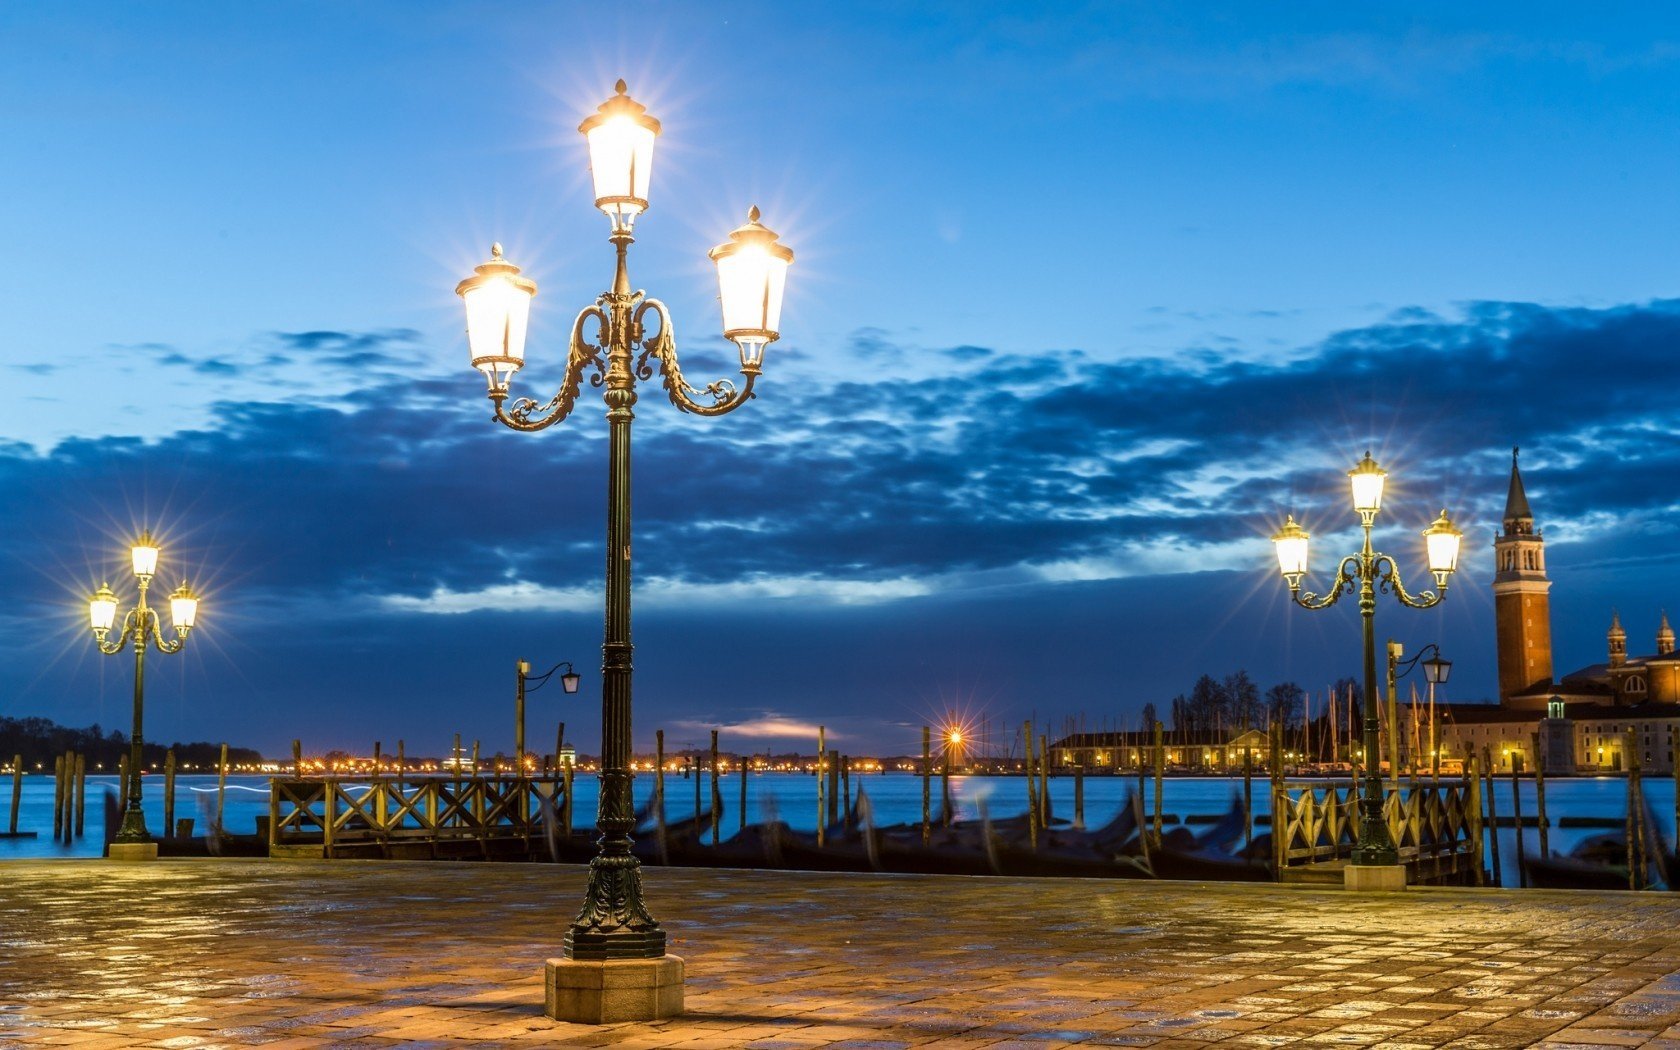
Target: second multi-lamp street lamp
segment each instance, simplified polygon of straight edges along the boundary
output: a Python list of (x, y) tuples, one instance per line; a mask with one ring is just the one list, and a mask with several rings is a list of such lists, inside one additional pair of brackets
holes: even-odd
[(156, 572), (161, 549), (146, 532), (130, 549), (131, 567), (138, 583), (138, 603), (124, 618), (122, 629), (114, 641), (108, 638), (116, 623), (118, 599), (107, 582), (89, 600), (90, 625), (102, 654), (117, 655), (132, 641), (135, 657), (132, 730), (125, 807), (122, 822), (108, 851), (111, 859), (151, 859), (157, 857), (157, 846), (147, 830), (141, 804), (142, 735), (145, 657), (147, 649), (152, 646), (169, 655), (180, 651), (196, 620), (198, 599), (184, 581), (170, 596), (171, 615), (175, 638), (164, 638), (157, 613), (146, 604), (149, 585)]
[(725, 414), (751, 399), (767, 345), (777, 339), (787, 269), (794, 256), (751, 208), (746, 222), (709, 253), (717, 269), (724, 336), (738, 345), (742, 384), (721, 378), (695, 388), (680, 370), (671, 319), (663, 303), (632, 288), (626, 267), (633, 225), (648, 205), (652, 155), (660, 124), (627, 94), (621, 79), (614, 94), (579, 126), (588, 143), (596, 206), (608, 216), (617, 263), (612, 287), (579, 312), (571, 327), (565, 377), (546, 404), (524, 397), (507, 404), (513, 376), (523, 365), (531, 300), (538, 289), (493, 244), (491, 258), (455, 289), (464, 300), (471, 365), (485, 374), (496, 420), (517, 431), (538, 431), (564, 420), (574, 407), (586, 369), (593, 369), (590, 383), (604, 389), (609, 429), (601, 786), (598, 812), (599, 852), (591, 863), (584, 905), (564, 935), (564, 958), (549, 961), (546, 1012), (560, 1020), (599, 1022), (670, 1017), (682, 1010), (683, 961), (667, 954), (665, 933), (646, 908), (630, 835), (635, 823), (631, 768), (631, 515), (630, 432), (638, 380), (651, 380), (657, 365), (669, 400), (682, 411), (709, 416)]
[[(1348, 474), (1354, 508), (1360, 517), (1364, 536), (1361, 551), (1343, 558), (1327, 591), (1322, 596), (1300, 590), (1308, 569), (1309, 534), (1291, 516), (1273, 537), (1279, 566), (1295, 602), (1309, 609), (1326, 609), (1346, 594), (1358, 593), (1363, 627), (1363, 748), (1364, 782), (1360, 795), (1356, 845), (1348, 873), (1349, 885), (1361, 888), (1404, 888), (1404, 872), (1398, 868), (1398, 851), (1384, 816), (1384, 795), (1380, 776), (1378, 692), (1374, 621), (1377, 591), (1391, 592), (1402, 605), (1422, 610), (1440, 604), (1456, 566), (1461, 535), (1445, 511), (1423, 532), (1428, 567), (1439, 589), (1412, 595), (1405, 589), (1395, 559), (1372, 548), (1371, 531), (1381, 506), (1386, 473), (1368, 453)], [(1388, 869), (1368, 876), (1360, 868)]]

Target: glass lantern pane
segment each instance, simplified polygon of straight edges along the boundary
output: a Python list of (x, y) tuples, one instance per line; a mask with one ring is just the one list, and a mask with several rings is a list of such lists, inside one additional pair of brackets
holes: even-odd
[(724, 331), (778, 332), (788, 262), (774, 256), (763, 245), (751, 244), (716, 260), (718, 272)]
[(144, 545), (136, 545), (131, 550), (132, 565), (135, 576), (150, 576), (155, 574), (159, 556), (159, 550), (156, 546)]
[(192, 597), (171, 597), (171, 604), (172, 622), (177, 629), (192, 628), (195, 623), (197, 604), (197, 599)]
[(1384, 486), (1384, 474), (1377, 472), (1357, 472), (1350, 475), (1354, 505), (1356, 510), (1379, 510)]
[(1305, 536), (1284, 538), (1276, 541), (1276, 552), (1281, 573), (1285, 575), (1304, 574), (1306, 570), (1308, 547), (1308, 540)]
[(1460, 542), (1460, 537), (1451, 531), (1426, 534), (1427, 561), (1432, 572), (1450, 572), (1455, 570)]
[(97, 598), (90, 601), (90, 619), (92, 628), (97, 631), (111, 630), (116, 617), (117, 605), (114, 600)]
[[(634, 198), (646, 202), (650, 190), (652, 157), (655, 138), (655, 132), (627, 115), (613, 116), (587, 131), (595, 195), (598, 203), (610, 198)], [(637, 205), (630, 214), (638, 213), (642, 208)]]
[(522, 364), (529, 317), (531, 296), (503, 276), (494, 276), (462, 293), (467, 316), (467, 330), (470, 355), (476, 367), (485, 367), (480, 362), (494, 358), (511, 359), (515, 370)]

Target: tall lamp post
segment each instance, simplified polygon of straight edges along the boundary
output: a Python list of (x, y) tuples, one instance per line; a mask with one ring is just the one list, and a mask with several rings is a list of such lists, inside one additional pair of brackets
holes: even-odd
[(138, 582), (138, 602), (124, 618), (120, 634), (113, 640), (108, 638), (115, 625), (119, 601), (107, 582), (89, 599), (90, 624), (101, 652), (107, 655), (119, 654), (132, 641), (135, 657), (132, 734), (125, 809), (119, 830), (109, 848), (109, 857), (120, 860), (149, 860), (157, 857), (157, 845), (148, 832), (141, 806), (141, 771), (145, 654), (151, 645), (167, 655), (179, 652), (195, 622), (198, 599), (184, 581), (170, 596), (174, 639), (164, 638), (157, 613), (146, 604), (149, 585), (156, 572), (160, 549), (147, 532), (130, 549), (132, 570)]
[[(666, 395), (679, 410), (705, 416), (725, 415), (751, 399), (767, 345), (777, 339), (787, 269), (794, 256), (751, 208), (747, 221), (708, 254), (717, 267), (724, 334), (738, 347), (742, 384), (723, 377), (696, 388), (680, 370), (672, 323), (664, 304), (631, 287), (626, 264), (635, 220), (648, 206), (652, 153), (661, 125), (628, 95), (621, 79), (614, 94), (578, 127), (588, 141), (596, 207), (609, 217), (617, 267), (611, 287), (578, 313), (571, 327), (565, 379), (546, 404), (524, 397), (507, 404), (512, 376), (523, 364), (529, 309), (537, 286), (503, 257), (500, 247), (455, 289), (464, 301), (471, 363), (486, 376), (496, 420), (517, 431), (534, 432), (558, 423), (572, 412), (586, 368), (592, 386), (603, 387), (609, 433), (601, 785), (597, 824), (599, 853), (591, 862), (584, 905), (564, 935), (563, 958), (549, 961), (546, 1010), (557, 1019), (601, 1023), (672, 1016), (682, 1011), (683, 960), (665, 953), (666, 936), (645, 905), (630, 836), (634, 823), (631, 769), (631, 507), (630, 432), (638, 380), (651, 380), (657, 366)], [(585, 333), (593, 320), (594, 339)]]
[[(1395, 728), (1391, 735), (1391, 751), (1397, 747), (1397, 684), (1421, 662), (1427, 684), (1429, 729), (1428, 754), (1432, 757), (1435, 752), (1434, 701), (1436, 685), (1445, 683), (1450, 673), (1451, 662), (1442, 657), (1439, 647), (1434, 643), (1428, 644), (1409, 660), (1402, 662), (1403, 648), (1400, 643), (1391, 640), (1388, 645), (1387, 686), (1390, 725)], [(1398, 759), (1391, 759), (1391, 780), (1398, 775)], [(1416, 770), (1417, 756), (1412, 755), (1410, 766)], [(1422, 659), (1429, 653), (1435, 654), (1429, 659)]]
[[(1363, 527), (1363, 544), (1359, 553), (1344, 557), (1324, 595), (1301, 591), (1302, 580), (1307, 575), (1309, 535), (1291, 516), (1273, 537), (1280, 570), (1296, 603), (1311, 610), (1330, 608), (1345, 594), (1358, 593), (1363, 627), (1363, 719), (1364, 785), (1360, 796), (1357, 842), (1346, 878), (1354, 888), (1404, 888), (1404, 870), (1398, 867), (1398, 852), (1384, 818), (1384, 795), (1380, 777), (1379, 716), (1374, 625), (1377, 592), (1391, 593), (1402, 605), (1422, 610), (1440, 604), (1456, 564), (1461, 535), (1444, 510), (1423, 534), (1429, 571), (1434, 575), (1438, 590), (1412, 595), (1405, 589), (1395, 559), (1372, 548), (1371, 531), (1380, 506), (1386, 474), (1368, 453), (1349, 473), (1353, 504)], [(1390, 868), (1389, 872), (1367, 875), (1357, 868)]]
[[(575, 694), (579, 689), (580, 678), (570, 661), (562, 661), (539, 676), (530, 676), (530, 662), (521, 659), (516, 662), (517, 675), (515, 741), (516, 776), (523, 776), (525, 771), (526, 703), (527, 693), (536, 691), (548, 682), (555, 672), (564, 667), (566, 672), (559, 678), (565, 694)], [(557, 767), (561, 758), (557, 751), (556, 762)]]

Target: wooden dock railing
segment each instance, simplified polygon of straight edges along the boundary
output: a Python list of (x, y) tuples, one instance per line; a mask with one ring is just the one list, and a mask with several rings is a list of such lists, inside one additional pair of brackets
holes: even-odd
[[(1403, 785), (1385, 792), (1384, 815), (1412, 884), (1483, 884), (1480, 783), (1473, 779)], [(1273, 789), (1273, 868), (1279, 881), (1307, 881), (1319, 874), (1339, 878), (1339, 868), (1349, 861), (1357, 839), (1357, 786), (1346, 779), (1276, 782)]]
[(272, 778), (270, 795), (269, 846), (270, 856), (431, 858), (450, 857), (511, 858), (546, 854), (546, 835), (551, 822), (563, 819), (564, 780), (556, 777), (379, 777)]

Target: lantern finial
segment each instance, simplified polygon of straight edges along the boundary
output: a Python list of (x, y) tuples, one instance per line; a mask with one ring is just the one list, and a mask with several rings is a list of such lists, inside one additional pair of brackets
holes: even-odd
[(748, 221), (756, 223), (760, 220), (761, 216), (760, 210), (756, 204), (749, 207)]
[(627, 85), (625, 79), (619, 78), (615, 84), (615, 91), (617, 95), (627, 95)]

